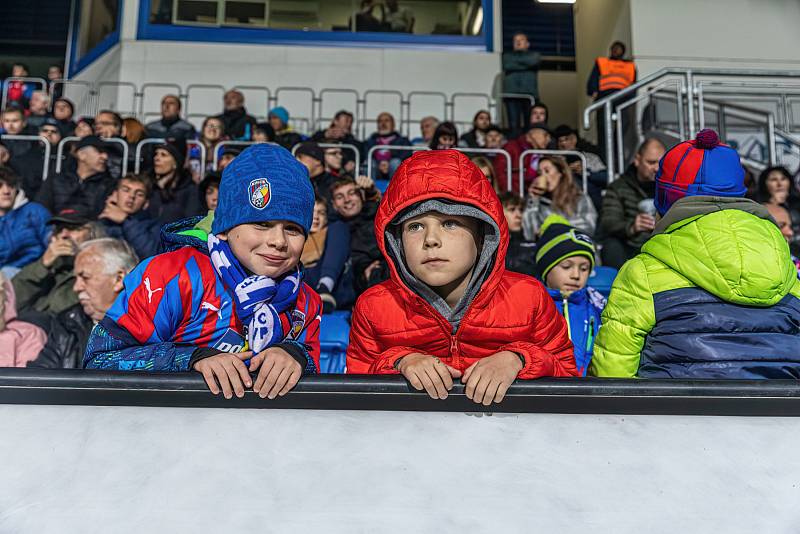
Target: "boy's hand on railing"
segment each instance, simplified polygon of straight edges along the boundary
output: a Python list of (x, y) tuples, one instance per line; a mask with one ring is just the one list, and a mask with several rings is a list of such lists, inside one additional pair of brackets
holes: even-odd
[(283, 349), (275, 347), (266, 349), (251, 359), (249, 371), (254, 372), (257, 368), (259, 372), (252, 390), (262, 398), (272, 399), (286, 394), (296, 385), (302, 375), (302, 368), (298, 361)]
[(473, 402), (487, 406), (491, 405), (493, 401), (499, 404), (503, 399), (505, 394), (523, 367), (523, 362), (518, 354), (508, 351), (503, 351), (479, 360), (468, 368), (465, 372), (462, 381), (466, 386), (465, 393)]
[(231, 399), (234, 393), (239, 398), (244, 397), (244, 390), (253, 384), (244, 361), (252, 357), (252, 351), (239, 353), (222, 353), (199, 360), (193, 365), (193, 369), (202, 374), (211, 392), (215, 395), (220, 394), (220, 389), (226, 399)]
[(411, 384), (417, 391), (425, 390), (432, 399), (445, 399), (453, 386), (453, 378), (461, 377), (461, 372), (452, 367), (445, 364), (437, 357), (419, 353), (414, 353), (403, 357), (397, 364), (397, 369)]

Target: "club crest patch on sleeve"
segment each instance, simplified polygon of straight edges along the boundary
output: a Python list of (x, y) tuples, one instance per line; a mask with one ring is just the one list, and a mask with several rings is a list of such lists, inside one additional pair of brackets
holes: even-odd
[(271, 188), (270, 184), (266, 178), (259, 178), (251, 181), (249, 185), (249, 194), (250, 204), (257, 209), (264, 209), (269, 204), (271, 197)]
[(291, 315), (291, 319), (292, 323), (288, 338), (293, 339), (297, 339), (300, 335), (302, 331), (305, 324), (306, 315), (301, 311), (297, 309), (293, 309)]

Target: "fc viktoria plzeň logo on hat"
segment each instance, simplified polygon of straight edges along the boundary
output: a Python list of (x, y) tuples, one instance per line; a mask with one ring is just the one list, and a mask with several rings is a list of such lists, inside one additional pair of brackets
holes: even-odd
[(257, 209), (264, 209), (269, 204), (271, 197), (270, 192), (271, 188), (270, 184), (266, 178), (259, 178), (251, 181), (249, 187), (249, 197), (251, 205)]

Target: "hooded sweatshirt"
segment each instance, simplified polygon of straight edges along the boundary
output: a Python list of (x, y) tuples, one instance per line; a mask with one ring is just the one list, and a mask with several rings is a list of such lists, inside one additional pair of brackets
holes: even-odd
[[(500, 201), (482, 172), (457, 150), (419, 152), (407, 160), (398, 168), (380, 205), (375, 222), (376, 239), (390, 269), (390, 279), (367, 290), (355, 304), (347, 360), (348, 373), (396, 374), (395, 363), (404, 356), (418, 352), (439, 357), (444, 363), (463, 371), (479, 360), (502, 351), (511, 351), (521, 356), (525, 363), (518, 378), (537, 378), (543, 376), (572, 376), (576, 375), (575, 362), (565, 323), (544, 287), (532, 277), (506, 271), (504, 262), (508, 243), (508, 230)], [(405, 261), (400, 234), (400, 221), (429, 211), (470, 216), (479, 220), (484, 230), (482, 242), (469, 284), (461, 300), (452, 308), (430, 288), (412, 275)]]
[(604, 313), (590, 372), (596, 376), (698, 378), (800, 378), (800, 286), (787, 244), (765, 207), (747, 199), (697, 196), (679, 199), (657, 225), (653, 235), (644, 245), (640, 254), (624, 265), (615, 281)]
[(36, 358), (44, 346), (47, 340), (47, 335), (43, 329), (30, 323), (17, 320), (16, 302), (15, 293), (12, 285), (4, 276), (0, 275), (0, 297), (2, 297), (2, 320), (0, 320), (0, 367), (24, 367), (26, 363)]

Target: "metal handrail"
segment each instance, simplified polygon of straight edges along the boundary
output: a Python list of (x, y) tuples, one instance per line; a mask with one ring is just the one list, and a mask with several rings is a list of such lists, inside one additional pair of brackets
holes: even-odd
[(373, 153), (379, 150), (400, 151), (409, 151), (413, 152), (418, 151), (423, 151), (432, 150), (426, 146), (415, 146), (393, 145), (375, 145), (368, 150), (367, 157), (367, 176), (372, 178), (373, 157)]
[[(123, 155), (121, 162), (121, 176), (125, 176), (127, 174), (129, 150), (128, 144), (125, 140), (117, 138), (101, 138), (106, 143), (119, 144), (123, 147), (122, 151)], [(61, 172), (63, 153), (64, 146), (68, 143), (81, 140), (81, 137), (73, 136), (63, 137), (59, 144), (57, 150), (57, 158), (55, 170), (57, 174)]]
[[(217, 171), (218, 167), (220, 151), (219, 149), (225, 146), (248, 146), (258, 144), (258, 142), (252, 141), (225, 140), (217, 143), (213, 148), (212, 165), (212, 170)], [(269, 144), (275, 144), (274, 142)]]
[(453, 149), (468, 154), (472, 153), (479, 154), (500, 154), (505, 156), (507, 164), (506, 167), (507, 190), (511, 190), (513, 177), (513, 173), (512, 169), (513, 165), (513, 161), (511, 155), (506, 150), (500, 149), (482, 148), (460, 147), (453, 147)]
[(525, 172), (524, 161), (525, 156), (537, 154), (540, 155), (551, 155), (562, 156), (571, 155), (579, 157), (582, 162), (582, 187), (584, 195), (588, 194), (588, 166), (586, 157), (583, 152), (572, 150), (533, 149), (529, 149), (522, 152), (519, 157), (519, 176), (520, 196), (524, 196), (524, 176)]
[(406, 136), (410, 137), (411, 122), (417, 120), (421, 120), (422, 117), (412, 119), (411, 115), (412, 99), (415, 97), (433, 97), (438, 99), (441, 98), (443, 106), (442, 110), (443, 114), (443, 120), (447, 120), (448, 116), (448, 107), (450, 103), (445, 93), (436, 91), (410, 91), (406, 96), (405, 100), (406, 104), (405, 109), (405, 118), (401, 114), (400, 123), (400, 130), (402, 133), (404, 126)]
[[(695, 109), (694, 96), (699, 92), (695, 84), (695, 77), (731, 76), (744, 77), (781, 78), (800, 78), (800, 72), (792, 71), (705, 68), (665, 68), (651, 74), (629, 86), (621, 90), (596, 101), (585, 108), (583, 116), (583, 129), (589, 129), (591, 113), (602, 109), (605, 119), (605, 132), (598, 132), (598, 135), (603, 135), (607, 141), (606, 146), (607, 163), (609, 176), (614, 176), (613, 120), (618, 120), (618, 114), (612, 114), (612, 106), (622, 99), (657, 80), (666, 76), (682, 76), (685, 82), (688, 96), (687, 119), (689, 131), (693, 135), (695, 131)], [(702, 106), (696, 111), (702, 114), (704, 110)], [(679, 105), (683, 105), (682, 100)]]
[(51, 146), (49, 141), (46, 137), (37, 135), (23, 135), (5, 134), (0, 136), (0, 139), (5, 140), (13, 140), (37, 142), (44, 144), (44, 157), (42, 173), (42, 180), (43, 182), (47, 180), (49, 172), (49, 166), (51, 151)]
[(129, 147), (127, 142), (123, 139), (118, 138), (114, 137), (110, 138), (105, 137), (101, 138), (105, 144), (106, 143), (119, 144), (122, 148), (123, 155), (122, 158), (121, 176), (125, 176), (127, 174), (128, 166)]
[(58, 174), (61, 172), (62, 165), (63, 151), (65, 145), (75, 141), (79, 141), (82, 137), (72, 136), (68, 136), (62, 138), (57, 147), (55, 172)]
[(346, 88), (342, 89), (332, 88), (323, 88), (316, 97), (316, 101), (318, 108), (316, 116), (316, 122), (313, 126), (313, 128), (324, 130), (325, 128), (321, 127), (322, 121), (333, 120), (333, 115), (330, 119), (324, 117), (323, 102), (324, 104), (324, 94), (354, 95), (355, 97), (354, 107), (352, 111), (353, 115), (353, 121), (351, 127), (351, 131), (359, 131), (357, 130), (359, 123), (359, 106), (360, 96), (357, 90)]
[(404, 114), (404, 109), (407, 104), (407, 100), (404, 94), (398, 90), (377, 90), (371, 89), (364, 92), (359, 102), (362, 107), (363, 113), (359, 113), (359, 116), (362, 117), (361, 128), (361, 139), (365, 139), (367, 137), (366, 132), (366, 126), (368, 122), (377, 120), (377, 116), (372, 118), (367, 118), (367, 97), (370, 95), (379, 95), (392, 98), (399, 97), (399, 112), (397, 116), (392, 114), (396, 121), (398, 116), (401, 124), (395, 124), (396, 128), (398, 126), (402, 127), (402, 122)]
[(145, 145), (152, 144), (161, 144), (166, 143), (166, 138), (149, 138), (141, 141), (136, 145), (135, 153), (134, 170), (134, 174), (139, 174), (141, 169), (141, 155), (142, 149)]
[[(355, 145), (343, 143), (316, 143), (319, 147), (324, 149), (329, 148), (345, 148), (353, 151), (355, 155), (355, 164), (356, 174), (360, 173), (360, 153), (359, 149)], [(292, 147), (291, 152), (293, 156), (296, 155), (296, 150), (300, 147), (302, 143), (297, 143)]]

